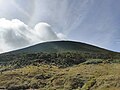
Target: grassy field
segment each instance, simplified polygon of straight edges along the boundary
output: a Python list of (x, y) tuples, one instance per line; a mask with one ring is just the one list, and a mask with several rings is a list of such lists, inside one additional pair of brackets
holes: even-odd
[[(7, 71), (1, 72), (0, 77), (0, 88), (3, 89), (8, 88), (6, 89), (13, 90), (25, 89), (29, 89), (48, 90), (120, 90), (120, 64), (106, 64), (103, 63), (99, 64), (83, 64), (75, 65), (71, 67), (64, 68), (60, 68), (56, 66), (44, 64), (34, 65), (29, 65), (22, 68), (17, 69), (13, 70), (9, 70)], [(2, 67), (0, 68), (4, 68), (6, 67)]]

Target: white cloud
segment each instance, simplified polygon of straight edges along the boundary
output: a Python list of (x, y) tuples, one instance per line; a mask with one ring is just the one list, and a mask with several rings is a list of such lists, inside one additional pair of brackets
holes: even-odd
[(39, 38), (44, 41), (49, 40), (54, 40), (58, 39), (57, 34), (56, 36), (55, 32), (53, 32), (50, 25), (46, 23), (39, 23), (35, 26), (34, 31), (35, 29), (35, 33), (38, 37)]
[(57, 35), (59, 39), (63, 40), (67, 39), (66, 35), (65, 35), (62, 33), (58, 33)]
[(42, 42), (46, 41), (57, 40), (61, 40), (59, 39), (63, 38), (64, 35), (62, 34), (57, 34), (54, 32), (52, 30), (51, 26), (49, 24), (42, 22), (37, 24), (34, 28), (35, 29), (33, 29), (19, 20), (18, 19), (8, 20), (4, 18), (0, 19), (0, 43), (1, 41), (0, 48), (0, 53), (1, 53), (13, 50), (22, 48), (28, 46)]

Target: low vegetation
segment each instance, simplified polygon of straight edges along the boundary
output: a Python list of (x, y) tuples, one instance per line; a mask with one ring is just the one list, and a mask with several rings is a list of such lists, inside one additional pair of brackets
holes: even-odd
[(106, 64), (100, 63), (102, 64), (94, 64), (96, 65), (88, 64), (81, 64), (70, 67), (65, 68), (61, 68), (57, 67), (58, 66), (44, 64), (40, 64), (36, 66), (32, 65), (25, 66), (25, 67), (13, 70), (5, 71), (0, 74), (0, 89), (16, 90), (23, 89), (30, 89), (49, 90), (120, 90), (120, 64), (114, 63), (116, 64)]
[(62, 53), (32, 53), (12, 54), (11, 53), (0, 55), (0, 89), (17, 90), (33, 89), (44, 90), (120, 90), (120, 54), (118, 53), (91, 53), (81, 53), (69, 52), (66, 52)]

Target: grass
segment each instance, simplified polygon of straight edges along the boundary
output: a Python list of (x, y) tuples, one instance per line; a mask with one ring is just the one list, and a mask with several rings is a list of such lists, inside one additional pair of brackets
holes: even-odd
[(20, 89), (20, 88), (24, 89), (28, 89), (33, 88), (31, 89), (48, 90), (120, 90), (120, 64), (115, 63), (111, 64), (106, 64), (100, 63), (102, 64), (94, 64), (96, 65), (90, 64), (81, 64), (70, 67), (64, 68), (58, 68), (60, 67), (45, 64), (41, 64), (36, 66), (32, 65), (29, 65), (25, 67), (13, 70), (5, 71), (4, 72), (0, 74), (0, 88), (3, 89), (7, 88), (7, 89), (11, 90), (16, 89)]

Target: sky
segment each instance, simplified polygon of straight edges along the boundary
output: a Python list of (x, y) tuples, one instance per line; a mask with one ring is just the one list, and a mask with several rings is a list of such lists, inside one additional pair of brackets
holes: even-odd
[(18, 49), (22, 48), (39, 43), (48, 41), (61, 40), (72, 40), (86, 43), (94, 45), (111, 50), (115, 51), (120, 52), (120, 4), (120, 0), (0, 0), (0, 49), (0, 53), (1, 53)]

